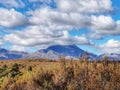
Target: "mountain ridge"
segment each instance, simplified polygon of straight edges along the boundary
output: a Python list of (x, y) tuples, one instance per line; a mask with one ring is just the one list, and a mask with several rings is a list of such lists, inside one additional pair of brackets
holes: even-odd
[(27, 52), (23, 52), (15, 51), (10, 51), (6, 49), (2, 48), (0, 48), (0, 60), (11, 60), (18, 59), (22, 58), (25, 54), (29, 54)]
[[(78, 59), (79, 57), (79, 55), (85, 56), (86, 52), (86, 51), (83, 50), (78, 47), (79, 46), (73, 45), (55, 45), (51, 46), (45, 49), (41, 49), (35, 52), (29, 54), (28, 52), (11, 51), (8, 50), (3, 48), (0, 48), (0, 60), (12, 60), (16, 59), (29, 58), (45, 58), (55, 60), (59, 58), (59, 56), (64, 56), (68, 59), (71, 58)], [(90, 56), (90, 60), (94, 60), (92, 59), (97, 58), (99, 60), (101, 60), (102, 59), (104, 55), (107, 55), (109, 60), (120, 60), (120, 54), (111, 53), (111, 54), (102, 54), (98, 56), (95, 54), (88, 52)]]

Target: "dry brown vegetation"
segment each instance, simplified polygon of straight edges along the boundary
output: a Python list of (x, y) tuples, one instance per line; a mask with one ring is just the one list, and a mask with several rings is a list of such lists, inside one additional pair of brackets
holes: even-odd
[(117, 62), (108, 62), (106, 57), (102, 59), (99, 63), (96, 59), (92, 62), (88, 61), (88, 56), (85, 57), (87, 58), (80, 57), (80, 60), (73, 60), (73, 59), (65, 61), (64, 57), (59, 57), (61, 58), (57, 61), (53, 61), (44, 59), (29, 59), (23, 60), (5, 61), (0, 61), (0, 90), (120, 90), (120, 64)]

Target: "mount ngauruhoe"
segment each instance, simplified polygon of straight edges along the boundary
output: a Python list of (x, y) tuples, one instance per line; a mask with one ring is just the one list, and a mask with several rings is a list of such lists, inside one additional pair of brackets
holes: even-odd
[[(85, 56), (86, 53), (87, 52), (81, 49), (75, 45), (53, 45), (55, 46), (51, 46), (45, 49), (41, 49), (35, 52), (28, 54), (30, 53), (25, 52), (11, 51), (4, 49), (1, 48), (0, 51), (0, 60), (11, 60), (25, 58), (45, 58), (55, 60), (59, 58), (60, 55), (65, 56), (66, 59), (75, 58), (73, 59), (78, 59), (80, 54), (83, 56)], [(109, 54), (108, 57), (108, 59), (113, 60), (120, 60), (120, 54)], [(95, 58), (101, 59), (102, 58), (104, 54), (99, 56), (96, 55), (92, 53), (89, 53), (90, 58), (91, 60)]]
[[(60, 58), (58, 57), (62, 55), (65, 56), (66, 59), (68, 59), (72, 57), (75, 59), (77, 59), (78, 58), (80, 54), (84, 56), (86, 53), (85, 51), (79, 48), (75, 45), (53, 45), (55, 46), (51, 46), (45, 49), (38, 50), (38, 51), (28, 55), (26, 55), (26, 58), (37, 58), (35, 57), (39, 58), (37, 57), (44, 58), (55, 59), (53, 60)], [(90, 58), (92, 59), (96, 57), (96, 55), (91, 53), (88, 54), (90, 54)]]

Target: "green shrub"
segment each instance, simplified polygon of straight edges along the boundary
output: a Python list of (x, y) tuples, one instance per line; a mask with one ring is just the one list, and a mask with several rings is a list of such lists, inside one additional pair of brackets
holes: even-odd
[(6, 69), (8, 67), (5, 63), (2, 67), (4, 69)]
[(28, 71), (32, 71), (32, 66), (29, 66), (28, 69)]
[(21, 73), (19, 70), (19, 64), (15, 63), (15, 65), (14, 63), (11, 69), (11, 77), (13, 78), (17, 75)]
[(11, 69), (11, 71), (17, 71), (15, 72), (19, 71), (19, 66), (16, 62), (15, 65), (14, 63)]

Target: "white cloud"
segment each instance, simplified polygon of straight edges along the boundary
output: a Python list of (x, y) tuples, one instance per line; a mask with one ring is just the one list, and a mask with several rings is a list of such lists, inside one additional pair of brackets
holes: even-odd
[(111, 0), (58, 0), (57, 3), (58, 8), (62, 11), (69, 12), (73, 12), (88, 13), (103, 13), (110, 12), (112, 9), (113, 11), (112, 4)]
[(114, 28), (115, 26), (116, 28), (115, 23), (111, 17), (109, 16), (99, 15), (101, 16), (96, 17), (98, 16), (92, 16), (92, 20), (91, 20), (93, 25), (93, 29), (98, 30), (110, 30)]
[(2, 37), (0, 37), (0, 49), (2, 47), (4, 43)]
[(87, 16), (82, 14), (76, 13), (68, 13), (70, 14), (62, 12), (55, 10), (53, 10), (49, 8), (41, 8), (43, 9), (38, 9), (31, 13), (32, 15), (32, 16), (29, 20), (31, 24), (39, 25), (43, 25), (47, 27), (52, 28), (56, 30), (65, 30), (78, 29), (89, 26), (90, 24), (90, 18)]
[(25, 15), (23, 15), (19, 12), (15, 11), (14, 9), (10, 9), (10, 10), (4, 8), (0, 8), (0, 26), (9, 27), (13, 27), (18, 26), (25, 25), (27, 22), (26, 18), (23, 16)]
[(90, 33), (87, 35), (90, 39), (91, 38), (99, 40), (103, 39), (103, 36), (99, 34), (94, 33)]
[[(31, 47), (44, 48), (49, 46), (52, 45), (60, 44), (65, 45), (73, 44), (82, 45), (90, 45), (94, 43), (89, 39), (94, 38), (99, 39), (103, 39), (103, 34), (106, 35), (120, 35), (120, 21), (114, 21), (111, 16), (107, 15), (106, 16), (102, 13), (106, 13), (112, 11), (113, 9), (112, 5), (111, 0), (28, 0), (30, 4), (38, 5), (40, 4), (35, 2), (41, 2), (47, 4), (43, 7), (38, 8), (33, 11), (30, 11), (26, 12), (28, 15), (28, 22), (27, 21), (25, 16), (21, 13), (12, 9), (9, 10), (7, 9), (0, 8), (0, 26), (8, 27), (13, 27), (18, 26), (25, 25), (29, 22), (29, 26), (26, 28), (20, 31), (14, 31), (10, 33), (12, 34), (8, 34), (3, 37), (5, 41), (14, 44), (14, 46), (10, 49), (15, 50), (19, 47), (20, 47), (19, 52), (21, 49), (21, 51), (26, 49), (26, 47)], [(70, 36), (68, 32), (70, 30), (79, 30), (83, 28), (87, 28), (89, 30), (86, 36)], [(113, 47), (109, 47), (108, 44), (115, 46), (113, 43), (119, 43), (115, 40), (111, 40), (106, 43), (98, 47), (105, 52), (112, 52)], [(9, 5), (11, 7), (20, 7), (20, 2), (24, 7), (24, 3), (20, 0), (9, 0), (5, 1), (1, 2), (5, 5)], [(58, 2), (57, 3), (57, 8), (50, 8), (48, 4), (54, 1)], [(114, 48), (114, 52), (118, 52), (116, 48)], [(90, 34), (92, 35), (87, 35)]]
[[(119, 30), (120, 25), (120, 21), (114, 21), (111, 16), (99, 15), (100, 16), (91, 15), (93, 16), (86, 15), (76, 12), (73, 13), (73, 12), (70, 13), (62, 12), (56, 9), (46, 8), (42, 8), (31, 12), (32, 13), (28, 12), (33, 16), (29, 18), (29, 22), (34, 25), (42, 25), (46, 27), (46, 29), (53, 30), (71, 30), (75, 29), (80, 30), (82, 28), (87, 28), (95, 35), (99, 35), (99, 37), (97, 36), (96, 38), (101, 38), (101, 36), (102, 34), (107, 35), (119, 35), (120, 33), (120, 28)], [(93, 35), (92, 33), (92, 35), (93, 37)]]
[(0, 0), (0, 3), (4, 5), (5, 7), (10, 8), (14, 7), (17, 8), (24, 7), (25, 5), (23, 1), (21, 0)]
[(10, 49), (10, 50), (15, 51), (27, 51), (25, 47), (21, 46), (13, 45)]
[(93, 32), (97, 34), (111, 35), (120, 35), (120, 28), (119, 30), (120, 25), (120, 21), (114, 21), (111, 16), (107, 16), (101, 15), (99, 16), (91, 16), (91, 27), (90, 27)]
[(10, 34), (4, 36), (4, 40), (7, 42), (9, 42), (13, 44), (22, 46), (31, 47), (43, 47), (43, 45), (46, 46), (54, 45), (58, 44), (63, 45), (75, 44), (79, 44), (79, 45), (83, 44), (87, 45), (91, 43), (89, 41), (86, 37), (82, 36), (70, 36), (68, 32), (66, 31), (57, 31), (56, 34), (53, 30), (53, 32), (49, 30), (48, 30), (43, 29), (42, 31), (41, 27), (36, 26), (32, 26), (26, 29), (27, 30), (12, 32), (14, 33)]
[(72, 13), (68, 14), (63, 12), (60, 12), (54, 9), (46, 8), (40, 8), (42, 9), (38, 9), (32, 12), (31, 13), (32, 16), (29, 19), (29, 23), (31, 23), (31, 26), (27, 27), (25, 30), (12, 32), (13, 33), (4, 36), (4, 40), (7, 42), (9, 42), (15, 45), (29, 47), (38, 47), (40, 48), (44, 46), (45, 47), (47, 47), (51, 45), (57, 45), (55, 44), (66, 45), (74, 44), (83, 45), (89, 45), (92, 43), (84, 36), (70, 36), (68, 32), (68, 30), (76, 29), (80, 29), (81, 28), (90, 26), (90, 22), (89, 17), (78, 13)]
[(97, 46), (99, 50), (103, 52), (104, 53), (120, 53), (120, 41), (118, 40), (110, 39), (109, 41), (103, 44)]

